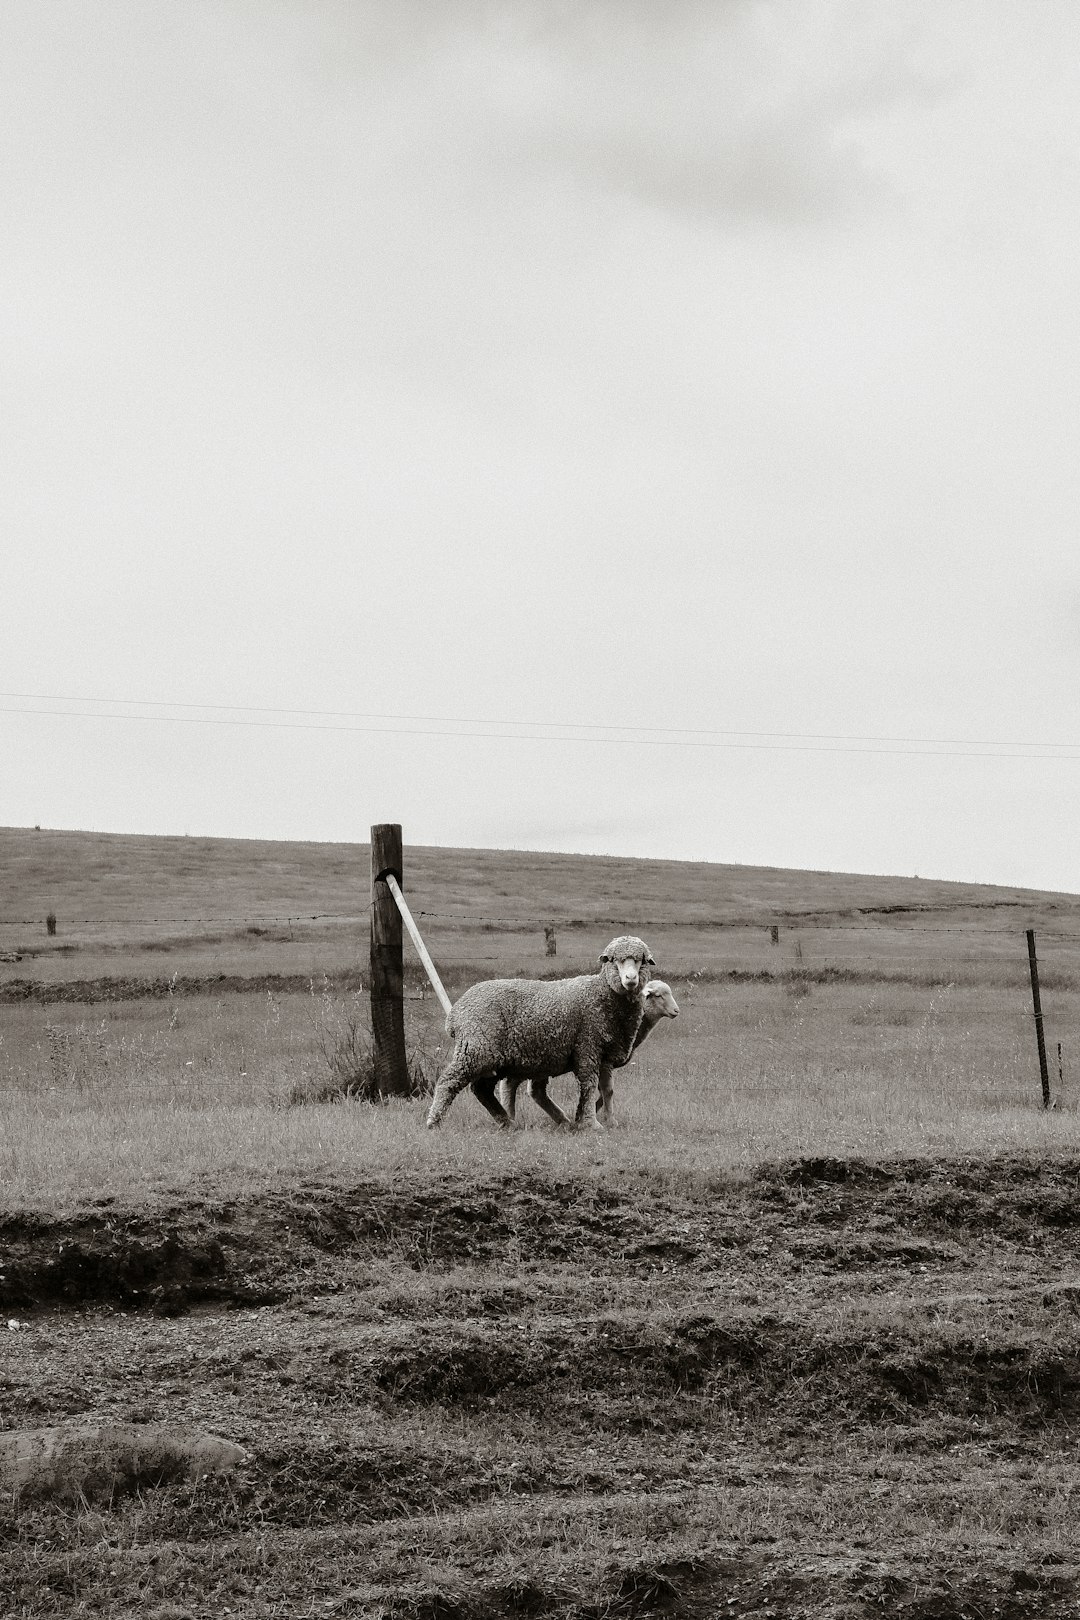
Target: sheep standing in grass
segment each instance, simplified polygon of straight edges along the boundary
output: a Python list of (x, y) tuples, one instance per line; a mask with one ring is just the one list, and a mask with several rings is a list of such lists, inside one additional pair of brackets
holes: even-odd
[(484, 981), (470, 988), (452, 1007), (445, 1025), (456, 1044), (436, 1087), (426, 1121), (429, 1129), (438, 1126), (456, 1095), (467, 1086), (502, 1127), (512, 1124), (495, 1093), (500, 1078), (525, 1079), (573, 1071), (580, 1090), (573, 1123), (603, 1129), (594, 1109), (598, 1089), (610, 1091), (611, 1066), (624, 1063), (632, 1050), (644, 1011), (644, 989), (654, 960), (645, 943), (635, 936), (618, 936), (600, 953), (598, 973), (563, 980), (541, 981), (514, 979)]
[[(655, 979), (646, 984), (643, 994), (644, 1002), (642, 1019), (630, 1053), (621, 1063), (612, 1062), (611, 1069), (623, 1067), (661, 1019), (678, 1017), (679, 1007), (670, 988), (663, 980)], [(528, 1093), (558, 1126), (570, 1123), (567, 1116), (549, 1097), (547, 1089), (551, 1075), (528, 1077)], [(503, 1076), (499, 1088), (499, 1096), (508, 1118), (514, 1121), (516, 1094), (524, 1077)], [(608, 1125), (611, 1120), (612, 1089), (609, 1071), (606, 1088), (602, 1071), (596, 1107), (603, 1124)]]

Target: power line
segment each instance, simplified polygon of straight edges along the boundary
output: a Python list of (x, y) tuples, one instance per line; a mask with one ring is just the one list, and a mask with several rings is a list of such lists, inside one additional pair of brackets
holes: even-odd
[(729, 728), (725, 727), (677, 727), (654, 725), (629, 725), (596, 721), (584, 722), (540, 720), (515, 720), (475, 716), (407, 715), (374, 711), (212, 703), (183, 700), (167, 700), (11, 692), (0, 692), (0, 700), (36, 702), (124, 705), (160, 709), (192, 709), (245, 714), (274, 714), (334, 719), (395, 721), (405, 723), (500, 726), (571, 731), (610, 731), (635, 735), (643, 731), (667, 735), (719, 737), (762, 737), (776, 739), (999, 748), (1043, 748), (1080, 750), (1080, 742), (1063, 743), (961, 738), (937, 738)]
[(1080, 751), (1080, 741), (1058, 742), (1003, 739), (903, 736), (709, 727), (677, 727), (647, 724), (631, 725), (598, 721), (578, 722), (563, 720), (521, 720), (473, 716), (411, 715), (374, 711), (212, 703), (183, 700), (159, 700), (54, 694), (0, 692), (0, 700), (38, 702), (124, 705), (158, 709), (192, 709), (241, 714), (272, 714), (321, 718), (428, 724), (475, 725), (557, 730), (569, 732), (602, 731), (636, 735), (642, 732), (674, 736), (730, 737), (882, 744), (1000, 748), (1041, 748)]
[[(833, 754), (838, 753), (936, 758), (944, 757), (1060, 761), (1080, 761), (1080, 743), (1060, 743), (859, 736), (830, 733), (715, 730), (644, 725), (636, 727), (603, 723), (489, 720), (477, 718), (399, 715), (326, 710), (288, 710), (239, 705), (179, 704), (137, 699), (85, 698), (0, 692), (0, 713), (83, 719), (317, 732), (580, 744)], [(22, 702), (114, 704), (117, 710), (24, 707)], [(270, 714), (315, 716), (315, 720), (254, 718)], [(120, 704), (156, 709), (152, 714), (119, 711)], [(178, 707), (207, 710), (199, 715), (159, 712)], [(335, 715), (390, 724), (344, 724)]]

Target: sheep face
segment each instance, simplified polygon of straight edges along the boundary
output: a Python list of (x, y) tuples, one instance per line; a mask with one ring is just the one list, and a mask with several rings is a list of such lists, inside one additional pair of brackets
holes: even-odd
[(651, 1018), (676, 1018), (679, 1013), (679, 1007), (669, 986), (663, 981), (658, 979), (649, 981), (644, 990), (647, 1015)]
[(643, 989), (649, 978), (648, 969), (655, 965), (652, 955), (644, 941), (635, 936), (617, 936), (598, 957), (601, 967), (616, 988), (629, 995)]

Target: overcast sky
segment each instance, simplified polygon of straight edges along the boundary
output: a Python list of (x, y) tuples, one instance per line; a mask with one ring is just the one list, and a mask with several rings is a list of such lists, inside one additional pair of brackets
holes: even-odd
[(1072, 0), (506, 0), (169, 0), (6, 0), (0, 11), (0, 524), (4, 556), (0, 663), (0, 822), (127, 831), (363, 840), (372, 821), (402, 821), (406, 843), (525, 846), (1080, 887), (1080, 288), (1080, 10)]

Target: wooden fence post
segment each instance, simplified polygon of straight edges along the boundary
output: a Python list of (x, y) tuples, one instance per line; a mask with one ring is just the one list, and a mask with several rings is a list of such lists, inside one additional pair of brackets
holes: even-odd
[(408, 1096), (411, 1092), (404, 1038), (402, 919), (384, 876), (391, 873), (400, 884), (402, 877), (402, 832), (400, 824), (379, 824), (371, 827), (371, 896), (370, 987), (375, 1087), (379, 1096)]
[(1039, 984), (1034, 931), (1030, 929), (1026, 931), (1031, 985), (1044, 1109), (1049, 1107), (1051, 1102)]

